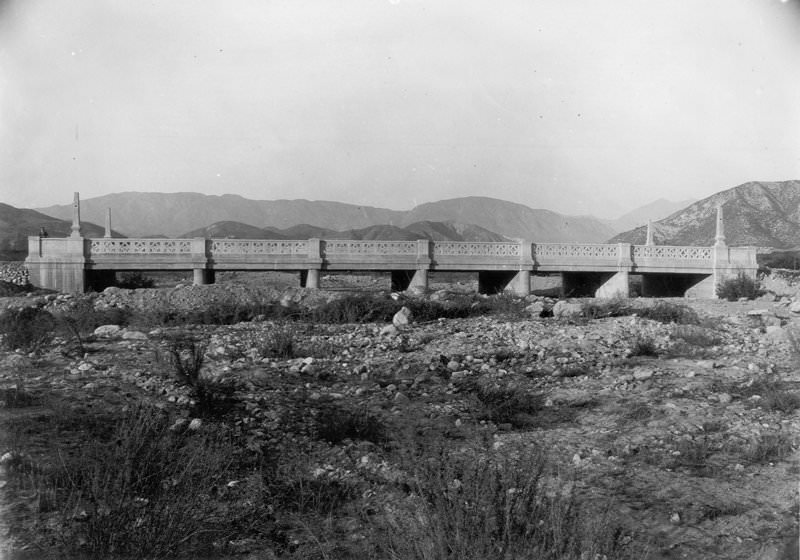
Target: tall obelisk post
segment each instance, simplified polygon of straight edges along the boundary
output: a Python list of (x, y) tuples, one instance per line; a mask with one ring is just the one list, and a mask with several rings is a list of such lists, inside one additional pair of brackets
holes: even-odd
[(652, 224), (652, 220), (648, 220), (647, 227), (646, 243), (644, 244), (647, 246), (651, 246), (655, 245)]
[(79, 192), (74, 192), (73, 210), (73, 214), (71, 230), (71, 237), (81, 237), (80, 222), (80, 205)]
[(110, 238), (112, 237), (111, 232), (111, 208), (107, 208), (107, 210), (105, 220), (105, 230), (104, 237), (106, 238)]
[(723, 211), (721, 203), (717, 208), (716, 215), (716, 227), (715, 246), (720, 247), (726, 246), (726, 239), (724, 230)]

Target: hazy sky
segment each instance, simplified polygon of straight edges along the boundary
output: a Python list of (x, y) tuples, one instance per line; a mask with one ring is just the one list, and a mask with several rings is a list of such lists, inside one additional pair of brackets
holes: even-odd
[(406, 209), (423, 202), (468, 195), (491, 196), (566, 213), (613, 217), (659, 198), (700, 198), (747, 181), (800, 179), (800, 0), (503, 0), (223, 0), (0, 0), (0, 201), (24, 208), (69, 203), (76, 189), (85, 198), (121, 191), (232, 193), (255, 199), (306, 198)]

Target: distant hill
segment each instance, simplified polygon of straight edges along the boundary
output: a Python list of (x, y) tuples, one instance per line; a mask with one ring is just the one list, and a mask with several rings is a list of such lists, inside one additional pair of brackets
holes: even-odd
[[(81, 215), (88, 220), (103, 221), (107, 207), (113, 210), (113, 227), (133, 237), (144, 236), (160, 233), (170, 236), (175, 236), (219, 222), (234, 221), (262, 228), (266, 226), (285, 228), (299, 224), (310, 224), (338, 231), (378, 224), (397, 224), (402, 213), (392, 210), (325, 201), (291, 200), (252, 200), (236, 195), (213, 196), (196, 193), (154, 193), (122, 192), (81, 200)], [(71, 215), (71, 203), (39, 209), (43, 213), (67, 220)]]
[(462, 197), (419, 205), (404, 215), (402, 225), (410, 224), (421, 221), (450, 221), (467, 224), (474, 224), (509, 238), (520, 238), (536, 242), (589, 242), (607, 238), (614, 234), (614, 230), (600, 220), (590, 216), (567, 216), (546, 210), (532, 209), (524, 205), (487, 197)]
[[(522, 238), (534, 241), (592, 241), (611, 237), (616, 232), (597, 218), (586, 216), (566, 216), (545, 210), (535, 210), (523, 205), (486, 197), (465, 197), (420, 205), (408, 212), (333, 202), (298, 200), (257, 201), (234, 195), (212, 196), (195, 193), (141, 193), (125, 192), (82, 200), (82, 215), (88, 220), (104, 220), (106, 208), (112, 208), (114, 227), (130, 236), (179, 235), (224, 221), (239, 222), (260, 228), (286, 228), (299, 224), (312, 224), (319, 228), (341, 232), (379, 225), (405, 226), (424, 221), (451, 222), (474, 225), (510, 238)], [(71, 216), (71, 204), (40, 209), (43, 213), (67, 219)]]
[(260, 228), (239, 222), (231, 221), (224, 221), (215, 223), (203, 228), (199, 228), (183, 234), (178, 237), (185, 238), (201, 237), (210, 238), (229, 238), (252, 239), (290, 239), (284, 235), (271, 229)]
[(260, 228), (237, 222), (224, 221), (180, 235), (181, 238), (203, 237), (255, 239), (306, 239), (311, 238), (361, 240), (411, 240), (424, 239), (454, 241), (506, 241), (505, 237), (476, 226), (456, 223), (420, 222), (405, 228), (384, 224), (342, 231), (337, 231), (306, 225), (293, 226), (282, 230), (274, 227)]
[[(778, 182), (749, 182), (707, 197), (668, 217), (654, 223), (654, 237), (657, 244), (708, 246), (714, 243), (716, 228), (716, 207), (722, 205), (727, 245), (767, 247), (778, 249), (800, 248), (800, 180), (791, 180)], [(646, 238), (646, 225), (614, 236), (609, 242), (644, 243)]]
[(409, 224), (405, 229), (418, 234), (426, 238), (436, 241), (467, 241), (490, 242), (500, 242), (509, 240), (506, 237), (473, 224), (464, 224), (449, 221), (445, 222), (423, 221)]
[[(27, 257), (28, 245), (28, 236), (38, 235), (40, 228), (44, 227), (50, 237), (63, 237), (71, 235), (71, 214), (69, 221), (58, 219), (30, 209), (20, 209), (0, 202), (0, 260), (23, 260)], [(104, 228), (93, 223), (81, 221), (81, 227), (84, 235), (95, 237), (102, 237), (105, 232)], [(117, 232), (112, 230), (112, 236), (117, 237), (124, 237)]]
[(657, 221), (666, 218), (674, 213), (687, 207), (696, 201), (692, 199), (681, 201), (672, 201), (662, 198), (653, 202), (633, 210), (614, 220), (608, 220), (605, 222), (617, 232), (623, 232), (647, 224), (649, 220)]

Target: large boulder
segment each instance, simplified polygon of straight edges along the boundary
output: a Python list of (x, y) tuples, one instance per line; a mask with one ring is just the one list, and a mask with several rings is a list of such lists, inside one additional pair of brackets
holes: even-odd
[(583, 304), (576, 302), (570, 302), (563, 300), (559, 300), (553, 307), (552, 311), (555, 318), (573, 318), (581, 316), (583, 313)]
[(404, 306), (401, 310), (396, 313), (393, 318), (392, 323), (398, 330), (403, 330), (404, 328), (408, 327), (412, 319), (412, 313), (410, 309)]

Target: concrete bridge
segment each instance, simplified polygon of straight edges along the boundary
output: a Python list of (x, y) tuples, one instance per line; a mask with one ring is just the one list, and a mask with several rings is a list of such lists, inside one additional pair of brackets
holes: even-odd
[(728, 247), (725, 242), (720, 208), (717, 217), (717, 237), (715, 245), (710, 247), (653, 245), (650, 231), (647, 245), (575, 243), (408, 241), (300, 240), (188, 239), (152, 239), (110, 238), (110, 217), (106, 218), (106, 237), (85, 239), (80, 232), (80, 207), (76, 192), (71, 236), (64, 238), (30, 237), (27, 264), (32, 284), (65, 292), (82, 292), (97, 281), (108, 280), (116, 271), (137, 270), (193, 270), (195, 284), (213, 283), (215, 271), (238, 271), (259, 270), (298, 271), (302, 286), (319, 289), (321, 273), (325, 271), (383, 271), (391, 273), (392, 289), (427, 288), (429, 271), (456, 271), (477, 273), (481, 293), (493, 293), (508, 290), (520, 295), (530, 294), (532, 275), (559, 274), (564, 294), (609, 297), (619, 294), (630, 295), (630, 275), (640, 275), (643, 296), (665, 296), (716, 297), (716, 286), (725, 279), (743, 273), (755, 279), (757, 269), (755, 248)]

